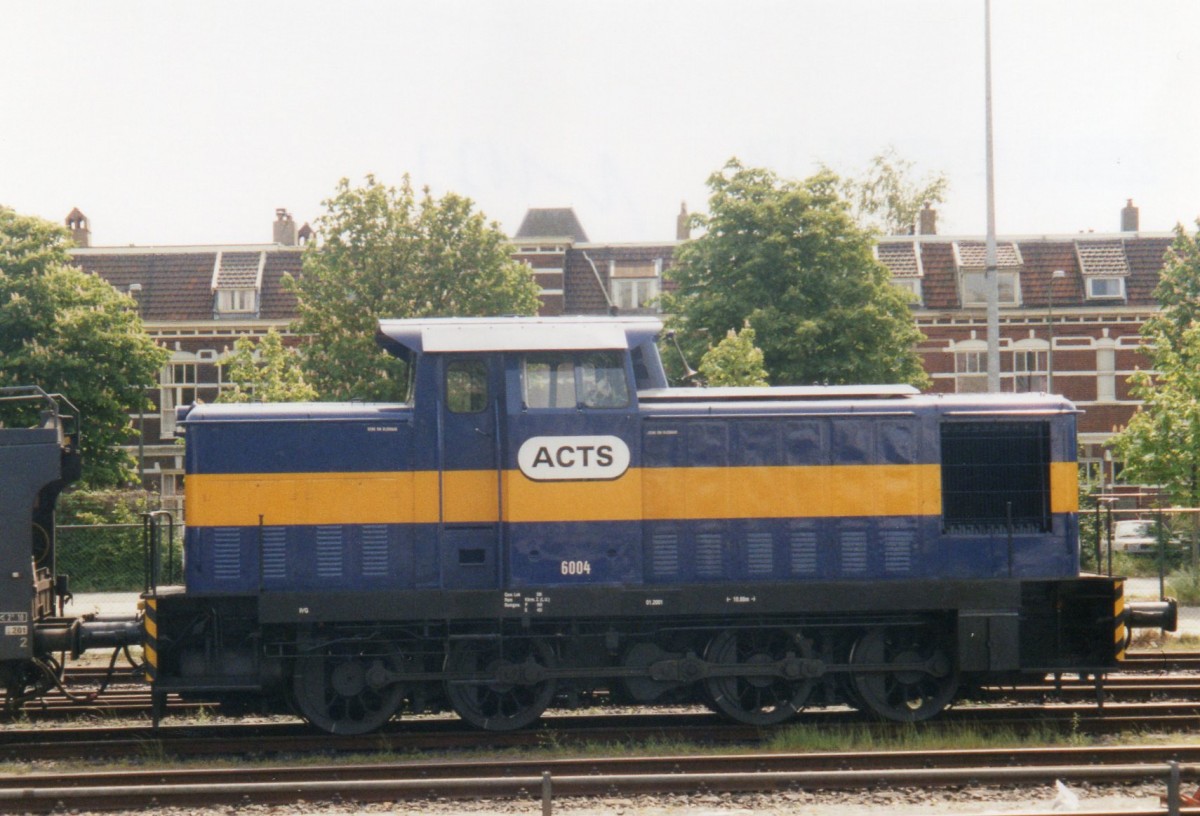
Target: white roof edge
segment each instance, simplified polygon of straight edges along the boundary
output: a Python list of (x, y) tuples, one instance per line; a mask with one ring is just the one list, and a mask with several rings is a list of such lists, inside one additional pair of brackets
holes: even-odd
[(630, 348), (629, 330), (656, 333), (663, 327), (657, 318), (627, 316), (571, 317), (443, 318), (380, 320), (379, 329), (383, 335), (405, 346), (427, 352), (466, 352), (556, 350), (613, 350)]

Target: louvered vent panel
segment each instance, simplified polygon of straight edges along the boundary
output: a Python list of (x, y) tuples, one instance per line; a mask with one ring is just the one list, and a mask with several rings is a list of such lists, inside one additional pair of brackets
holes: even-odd
[(286, 529), (281, 527), (265, 527), (262, 531), (262, 571), (264, 579), (282, 579), (286, 577)]
[(219, 528), (214, 531), (213, 560), (213, 571), (214, 579), (218, 581), (238, 581), (241, 576), (241, 561), (240, 552), (241, 532), (240, 528)]
[(843, 530), (840, 536), (841, 567), (843, 574), (851, 575), (865, 573), (867, 569), (868, 557), (867, 542), (868, 538), (865, 530)]
[(747, 562), (748, 572), (752, 575), (771, 575), (774, 571), (774, 542), (772, 534), (768, 532), (754, 532), (747, 535)]
[(701, 577), (720, 577), (723, 572), (722, 549), (722, 539), (720, 533), (701, 533), (696, 536), (696, 576)]
[(817, 570), (817, 536), (815, 530), (792, 530), (790, 537), (790, 570), (793, 575), (814, 575)]
[(654, 575), (658, 577), (673, 577), (678, 575), (679, 568), (678, 535), (674, 533), (657, 533), (652, 536), (651, 543), (651, 564)]
[(388, 530), (386, 526), (380, 525), (370, 525), (362, 528), (361, 535), (362, 561), (362, 575), (372, 577), (385, 577), (388, 573)]
[(885, 572), (893, 574), (906, 574), (912, 571), (912, 557), (915, 535), (912, 530), (884, 530), (882, 534)]
[(342, 528), (338, 526), (319, 526), (316, 531), (317, 541), (316, 553), (317, 559), (317, 576), (321, 578), (337, 578), (343, 576), (343, 543)]

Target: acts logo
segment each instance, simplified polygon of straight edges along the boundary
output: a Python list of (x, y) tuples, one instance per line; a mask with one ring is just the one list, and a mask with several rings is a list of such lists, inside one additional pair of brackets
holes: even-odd
[(629, 468), (631, 458), (629, 448), (622, 439), (612, 436), (548, 436), (530, 438), (522, 444), (518, 452), (518, 464), (523, 474), (536, 481), (567, 480), (610, 480), (618, 478)]

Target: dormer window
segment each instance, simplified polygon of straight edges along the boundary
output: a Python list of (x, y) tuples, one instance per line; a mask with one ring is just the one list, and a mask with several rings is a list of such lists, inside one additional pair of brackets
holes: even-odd
[[(988, 300), (988, 289), (986, 277), (987, 265), (986, 245), (982, 242), (960, 241), (952, 244), (959, 281), (960, 301), (963, 308), (986, 307)], [(1019, 248), (1014, 242), (1003, 242), (996, 245), (995, 267), (997, 276), (998, 302), (1001, 307), (1015, 307), (1021, 305), (1020, 273), (1024, 264)]]
[(651, 301), (659, 295), (662, 269), (662, 258), (648, 261), (610, 261), (609, 271), (612, 302), (624, 313), (654, 312), (658, 310)]
[(874, 250), (876, 258), (887, 267), (891, 275), (892, 284), (912, 295), (912, 305), (919, 307), (923, 302), (922, 282), (923, 276), (923, 265), (920, 251), (916, 242), (911, 241), (890, 241), (876, 245)]
[(217, 313), (253, 313), (257, 311), (257, 293), (252, 289), (224, 289), (218, 291), (216, 309)]
[(1123, 300), (1125, 295), (1124, 277), (1088, 277), (1086, 281), (1087, 285), (1087, 298), (1092, 299), (1118, 299)]
[(1130, 268), (1123, 240), (1076, 240), (1075, 248), (1081, 272), (1086, 284), (1086, 297), (1090, 300), (1124, 300), (1126, 296), (1125, 280), (1130, 274)]
[[(987, 305), (987, 285), (985, 272), (972, 272), (962, 272), (961, 278), (962, 286), (962, 306), (967, 307), (983, 307)], [(1019, 274), (1013, 271), (997, 270), (998, 302), (1000, 306), (1020, 306)]]
[(266, 257), (266, 252), (219, 252), (215, 261), (212, 279), (212, 290), (214, 294), (214, 318), (239, 317), (258, 317), (259, 300)]

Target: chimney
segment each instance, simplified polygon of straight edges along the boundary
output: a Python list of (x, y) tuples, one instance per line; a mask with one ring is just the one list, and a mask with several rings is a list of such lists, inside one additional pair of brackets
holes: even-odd
[(90, 228), (89, 230), (87, 219), (78, 208), (73, 208), (65, 220), (65, 224), (71, 231), (74, 242), (78, 247), (85, 248), (90, 246)]
[(298, 235), (299, 243), (303, 245), (306, 245), (312, 241), (315, 235), (315, 232), (307, 222), (299, 229)]
[(686, 202), (681, 202), (681, 210), (677, 217), (676, 232), (676, 239), (680, 241), (685, 241), (690, 239), (689, 215), (686, 208)]
[(918, 234), (923, 235), (937, 235), (937, 212), (927, 201), (919, 214), (919, 219)]
[(277, 218), (273, 226), (273, 231), (274, 243), (286, 246), (295, 246), (297, 242), (297, 233), (296, 226), (292, 217), (285, 208), (276, 208), (276, 214)]
[(1127, 199), (1127, 203), (1121, 212), (1121, 232), (1139, 232), (1139, 209), (1132, 204), (1132, 199)]

